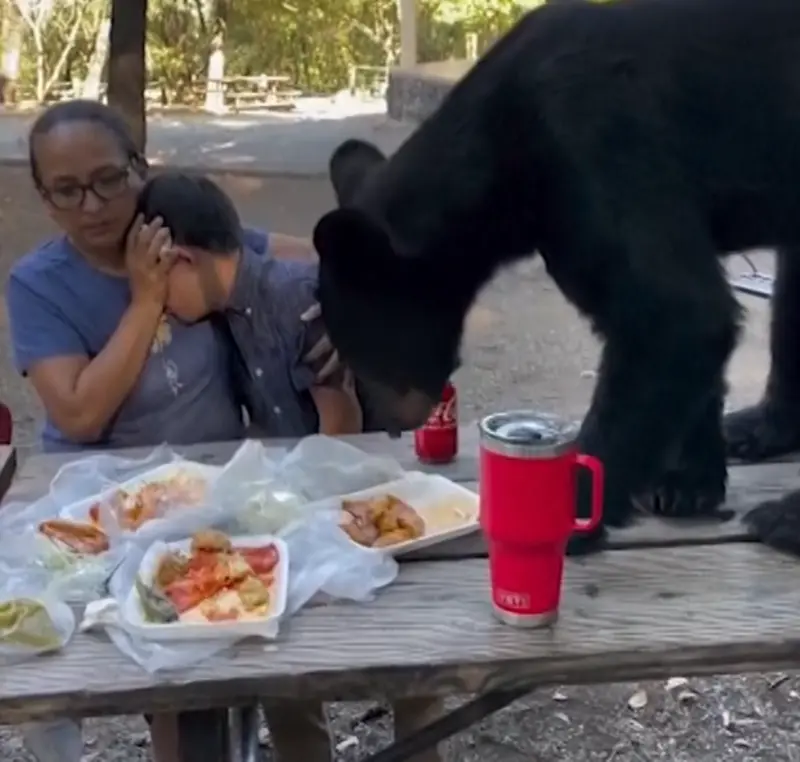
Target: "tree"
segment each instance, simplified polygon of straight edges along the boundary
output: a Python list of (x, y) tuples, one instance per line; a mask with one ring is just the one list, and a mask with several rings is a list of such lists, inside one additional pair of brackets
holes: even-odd
[(143, 152), (146, 144), (146, 123), (145, 100), (146, 74), (145, 51), (147, 19), (147, 0), (112, 0), (108, 66), (108, 103), (119, 111), (127, 121), (139, 149)]
[(3, 4), (2, 31), (2, 57), (0, 61), (0, 103), (14, 103), (16, 86), (20, 76), (20, 68), (23, 39), (22, 21), (17, 12), (8, 4)]
[(110, 20), (110, 5), (107, 1), (103, 3), (98, 12), (97, 29), (93, 49), (87, 63), (86, 75), (81, 88), (81, 98), (100, 99), (102, 80), (109, 54)]
[[(384, 67), (398, 62), (400, 0), (148, 0), (12, 0), (0, 0), (9, 20), (1, 30), (8, 40), (2, 47), (5, 77), (19, 80), (19, 92), (37, 90), (37, 49), (44, 52), (45, 85), (58, 70), (60, 77), (85, 86), (80, 92), (96, 98), (98, 74), (102, 71), (106, 44), (110, 48), (109, 101), (125, 115), (138, 139), (143, 143), (145, 103), (141, 93), (144, 84), (157, 84), (165, 103), (221, 109), (223, 97), (219, 87), (205, 87), (224, 76), (255, 75), (287, 75), (295, 87), (308, 94), (330, 94), (347, 87), (354, 66)], [(432, 61), (464, 56), (472, 50), (469, 41), (476, 40), (479, 53), (485, 51), (527, 9), (545, 0), (417, 0), (419, 61)], [(68, 53), (72, 14), (82, 6), (84, 19)], [(40, 17), (36, 34), (16, 10), (17, 6)], [(109, 21), (109, 8), (113, 8), (114, 26), (108, 35), (103, 28)]]
[[(36, 98), (39, 103), (43, 102), (49, 91), (62, 75), (69, 57), (73, 51), (80, 32), (86, 11), (90, 3), (79, 0), (11, 0), (19, 17), (29, 31), (35, 54), (36, 90)], [(59, 22), (62, 27), (62, 32), (59, 36), (63, 46), (48, 75), (47, 66), (48, 42), (46, 35), (51, 24)]]

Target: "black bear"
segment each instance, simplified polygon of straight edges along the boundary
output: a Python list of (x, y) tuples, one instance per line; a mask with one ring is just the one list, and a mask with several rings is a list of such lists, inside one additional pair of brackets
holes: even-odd
[[(344, 358), (404, 428), (421, 422), (458, 364), (464, 319), (479, 291), (501, 266), (539, 251), (552, 278), (604, 342), (597, 385), (579, 437), (583, 451), (601, 457), (606, 469), (605, 522), (613, 527), (627, 523), (635, 506), (674, 517), (717, 514), (726, 492), (726, 444), (723, 431), (724, 370), (738, 337), (741, 312), (723, 272), (725, 254), (761, 246), (782, 250), (774, 330), (775, 360), (769, 402), (730, 421), (732, 443), (747, 441), (752, 453), (800, 445), (800, 301), (800, 6), (796, 0), (618, 0), (601, 4), (577, 1), (544, 6), (528, 14), (477, 63), (437, 110), (389, 160), (371, 145), (351, 139), (337, 149), (329, 165), (339, 207), (318, 221), (313, 238), (320, 257), (319, 297), (331, 338)], [(595, 550), (605, 534), (602, 530), (571, 547), (572, 552)]]

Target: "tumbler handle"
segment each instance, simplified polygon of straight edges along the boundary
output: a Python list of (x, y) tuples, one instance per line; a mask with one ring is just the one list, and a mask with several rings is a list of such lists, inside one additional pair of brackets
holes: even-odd
[(590, 471), (592, 480), (591, 511), (589, 518), (575, 518), (574, 530), (578, 532), (588, 532), (593, 530), (602, 522), (604, 490), (604, 468), (602, 462), (594, 456), (582, 454), (576, 454), (575, 458), (576, 464)]

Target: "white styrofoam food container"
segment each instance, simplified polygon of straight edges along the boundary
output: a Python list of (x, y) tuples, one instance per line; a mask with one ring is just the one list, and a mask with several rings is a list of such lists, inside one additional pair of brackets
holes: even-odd
[[(108, 499), (119, 490), (134, 492), (150, 483), (169, 480), (177, 476), (184, 475), (194, 478), (198, 477), (206, 480), (210, 488), (213, 481), (223, 469), (218, 466), (213, 466), (190, 461), (175, 461), (155, 468), (88, 498), (81, 500), (63, 508), (60, 513), (60, 518), (84, 522), (88, 522), (91, 507)], [(150, 521), (158, 521), (158, 518)]]
[[(271, 535), (229, 537), (234, 547), (254, 548), (274, 545), (278, 553), (278, 561), (275, 571), (275, 581), (270, 591), (274, 599), (268, 615), (258, 620), (189, 623), (177, 622), (163, 624), (148, 622), (144, 616), (138, 592), (134, 585), (123, 603), (120, 613), (125, 629), (147, 640), (162, 641), (238, 638), (257, 636), (273, 639), (277, 634), (279, 620), (285, 612), (287, 602), (289, 562), (288, 547), (284, 541)], [(162, 557), (169, 552), (176, 551), (188, 553), (193, 540), (187, 539), (169, 543), (157, 541), (150, 546), (142, 559), (138, 574), (144, 584), (151, 585)]]
[[(355, 500), (387, 495), (392, 495), (408, 504), (423, 518), (427, 532), (421, 537), (377, 550), (397, 556), (471, 534), (479, 529), (479, 498), (476, 493), (440, 475), (420, 472), (409, 472), (404, 478), (335, 499), (339, 508), (344, 500)], [(450, 505), (461, 515), (454, 521), (443, 521), (450, 518)]]

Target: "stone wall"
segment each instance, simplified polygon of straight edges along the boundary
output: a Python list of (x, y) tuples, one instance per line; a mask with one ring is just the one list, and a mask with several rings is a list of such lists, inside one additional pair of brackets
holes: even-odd
[(387, 94), (387, 112), (392, 119), (415, 122), (421, 122), (433, 113), (456, 82), (461, 79), (470, 67), (471, 62), (460, 60), (421, 64), (411, 69), (393, 69), (390, 73)]

